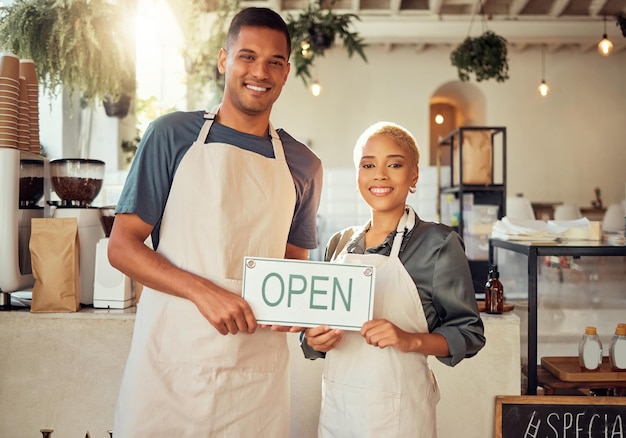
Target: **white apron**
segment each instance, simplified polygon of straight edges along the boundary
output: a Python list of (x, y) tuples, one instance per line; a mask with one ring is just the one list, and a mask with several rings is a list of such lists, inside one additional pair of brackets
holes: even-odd
[[(326, 354), (322, 390), (322, 401), (318, 437), (355, 438), (401, 437), (430, 438), (436, 437), (435, 406), (439, 399), (439, 392), (433, 375), (427, 363), (427, 356), (417, 353), (402, 353), (391, 347), (383, 349), (367, 344), (359, 332), (346, 332), (339, 345)], [(404, 233), (412, 229), (416, 223), (413, 210), (407, 206), (407, 212), (400, 220), (389, 257), (376, 254), (348, 254), (345, 248), (337, 259), (338, 263), (370, 264), (376, 267), (374, 319), (386, 319), (409, 333), (428, 332), (427, 323), (416, 286), (398, 257)]]
[[(290, 416), (288, 352), (285, 334), (258, 328), (254, 334), (220, 335), (200, 313), (191, 301), (145, 288), (137, 312), (132, 346), (127, 363), (117, 406), (114, 433), (116, 438), (161, 437), (288, 437)], [(270, 123), (275, 160), (231, 145), (216, 143), (204, 144), (217, 109), (205, 115), (206, 120), (197, 139), (183, 158), (176, 172), (163, 217), (158, 251), (179, 267), (205, 277), (240, 296), (244, 256), (283, 257), (295, 205), (295, 188), (280, 139)]]

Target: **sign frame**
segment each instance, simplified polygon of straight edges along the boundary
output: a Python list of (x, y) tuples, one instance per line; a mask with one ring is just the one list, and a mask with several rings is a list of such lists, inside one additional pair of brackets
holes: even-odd
[[(343, 264), (317, 261), (258, 257), (245, 257), (243, 265), (242, 296), (250, 305), (259, 324), (305, 327), (327, 325), (332, 328), (355, 331), (360, 330), (364, 322), (371, 320), (373, 315), (375, 284), (375, 267), (370, 265), (354, 264)], [(293, 293), (292, 284), (308, 288), (308, 278), (310, 281), (308, 308), (303, 305), (304, 298), (297, 296), (305, 292), (301, 289)], [(281, 284), (280, 295), (276, 294), (275, 290), (271, 292), (271, 302), (279, 296), (279, 299), (272, 304), (265, 294), (265, 286), (271, 281), (272, 285)], [(319, 301), (332, 296), (332, 310), (321, 305), (313, 305), (314, 299)], [(321, 285), (332, 283), (332, 295), (322, 289), (314, 289), (315, 280)], [(287, 294), (289, 301), (287, 310), (282, 304), (286, 283), (288, 283)], [(341, 281), (349, 280), (349, 295), (346, 303), (347, 288), (341, 287)], [(353, 296), (352, 286), (362, 294)], [(286, 282), (282, 275), (289, 277)], [(364, 289), (367, 295), (362, 296)]]

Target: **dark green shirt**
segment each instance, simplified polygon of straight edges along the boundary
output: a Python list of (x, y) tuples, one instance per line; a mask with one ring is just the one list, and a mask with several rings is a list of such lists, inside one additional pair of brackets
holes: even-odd
[[(442, 224), (422, 221), (416, 216), (416, 226), (403, 237), (399, 258), (416, 285), (424, 311), (430, 332), (442, 334), (447, 340), (450, 352), (450, 357), (437, 357), (441, 362), (453, 367), (463, 359), (476, 355), (485, 343), (484, 328), (477, 305), (469, 266), (464, 250), (462, 239), (453, 229)], [(369, 253), (389, 256), (395, 232), (391, 233), (379, 247), (364, 249), (364, 227), (352, 227), (343, 230), (332, 236), (326, 248), (325, 261), (333, 261), (345, 246), (339, 242), (344, 242), (348, 252), (355, 253)], [(303, 349), (307, 358), (324, 357), (311, 349), (303, 341)]]

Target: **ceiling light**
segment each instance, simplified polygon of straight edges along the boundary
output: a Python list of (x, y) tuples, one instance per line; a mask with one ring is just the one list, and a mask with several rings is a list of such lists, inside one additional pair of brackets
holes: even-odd
[(542, 97), (546, 97), (550, 90), (545, 80), (545, 54), (544, 56), (545, 45), (542, 44), (541, 49), (541, 61), (542, 79), (538, 89), (539, 92)]
[(603, 38), (598, 44), (598, 52), (603, 56), (608, 56), (612, 53), (613, 49), (613, 43), (608, 39), (606, 27), (606, 15), (604, 18), (604, 31)]
[(316, 79), (311, 85), (310, 89), (313, 96), (318, 97), (321, 93), (322, 88), (318, 81)]
[(443, 124), (444, 120), (444, 119), (443, 115), (439, 114), (438, 113), (435, 117), (435, 123), (439, 125)]

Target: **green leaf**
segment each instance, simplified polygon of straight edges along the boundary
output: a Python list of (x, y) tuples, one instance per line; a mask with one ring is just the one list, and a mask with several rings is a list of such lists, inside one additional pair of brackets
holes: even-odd
[(9, 5), (0, 7), (0, 49), (13, 53), (23, 59), (27, 58), (34, 60), (39, 82), (52, 98), (61, 84), (69, 93), (79, 92), (86, 101), (91, 104), (107, 95), (117, 97), (123, 93), (133, 95), (136, 87), (133, 45), (129, 44), (123, 6), (119, 3), (115, 6), (105, 0), (16, 0)]
[[(332, 10), (333, 1), (330, 8), (324, 10), (321, 6), (321, 0), (310, 4), (295, 17), (289, 13), (286, 21), (292, 40), (292, 62), (295, 67), (295, 75), (301, 78), (306, 86), (312, 77), (311, 70), (317, 57), (323, 57), (328, 47), (314, 45), (311, 36), (311, 30), (315, 28), (315, 31), (329, 36), (330, 41), (334, 41), (338, 38), (343, 41), (343, 45), (351, 59), (355, 52), (367, 63), (367, 59), (364, 50), (367, 46), (357, 32), (351, 32), (350, 28), (353, 20), (361, 20), (356, 14), (349, 13), (345, 14), (335, 14)], [(309, 42), (311, 46), (306, 57), (303, 55), (302, 42)]]
[(457, 67), (459, 79), (464, 82), (469, 81), (472, 73), (474, 74), (477, 82), (490, 79), (494, 79), (498, 82), (503, 82), (509, 78), (508, 73), (508, 60), (507, 41), (502, 37), (489, 30), (476, 38), (467, 37), (450, 55), (451, 62), (453, 66)]

